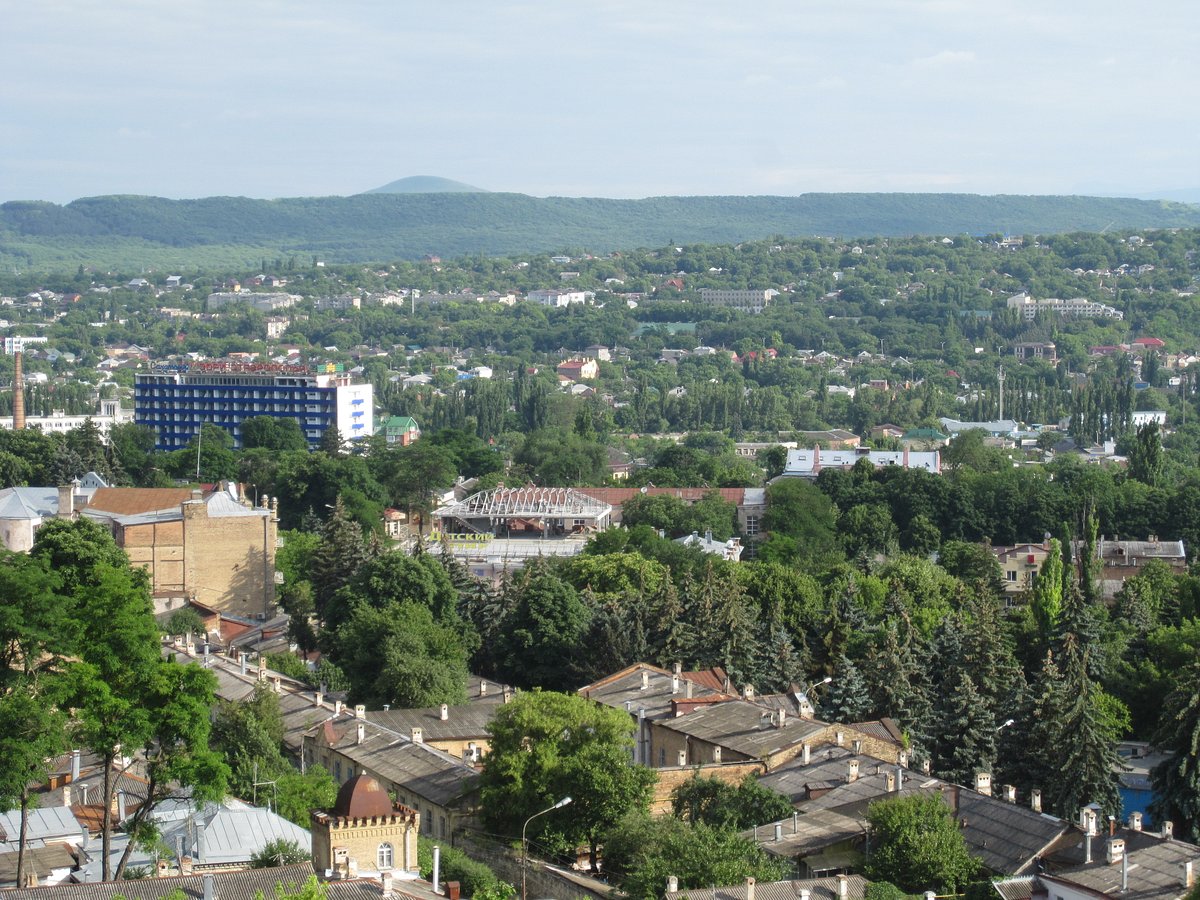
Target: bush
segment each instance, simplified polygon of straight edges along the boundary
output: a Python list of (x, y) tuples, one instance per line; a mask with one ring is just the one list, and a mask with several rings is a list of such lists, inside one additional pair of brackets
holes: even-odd
[(310, 859), (310, 853), (296, 842), (280, 838), (270, 842), (250, 859), (250, 868), (267, 868), (278, 867), (295, 864)]
[[(470, 858), (460, 850), (438, 843), (441, 847), (440, 878), (442, 882), (458, 881), (463, 896), (488, 900), (504, 900), (515, 895), (515, 888), (498, 878), (488, 866)], [(433, 861), (433, 847), (437, 842), (421, 837), (418, 846), (418, 861), (421, 877), (428, 880), (432, 877)]]
[(267, 664), (270, 669), (283, 675), (310, 685), (313, 680), (313, 675), (304, 661), (290, 653), (282, 652), (267, 654), (266, 659)]
[(899, 888), (889, 882), (883, 881), (876, 881), (868, 884), (865, 893), (865, 900), (905, 900), (909, 896)]

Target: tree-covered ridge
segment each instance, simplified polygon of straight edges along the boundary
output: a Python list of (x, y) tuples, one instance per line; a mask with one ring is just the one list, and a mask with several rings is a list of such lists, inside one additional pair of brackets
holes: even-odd
[(441, 255), (530, 253), (580, 245), (599, 251), (668, 243), (732, 242), (761, 239), (774, 234), (800, 235), (1050, 233), (1111, 228), (1193, 227), (1200, 224), (1200, 209), (1186, 204), (1114, 198), (951, 194), (807, 194), (795, 197), (661, 197), (632, 200), (552, 197), (538, 198), (512, 193), (441, 192), (437, 193), (369, 193), (346, 197), (261, 199), (222, 197), (182, 200), (127, 195), (84, 198), (62, 206), (38, 201), (13, 201), (0, 205), (0, 259), (23, 256), (34, 264), (84, 257), (105, 267), (129, 252), (128, 242), (147, 242), (151, 248), (245, 247), (258, 251), (319, 253), (339, 262), (415, 258), (432, 251)]

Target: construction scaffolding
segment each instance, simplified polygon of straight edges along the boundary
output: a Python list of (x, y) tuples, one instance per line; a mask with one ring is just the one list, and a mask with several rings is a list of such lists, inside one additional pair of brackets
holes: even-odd
[(518, 536), (523, 534), (536, 537), (578, 535), (603, 530), (611, 524), (612, 506), (569, 488), (533, 487), (508, 488), (501, 486), (489, 491), (479, 492), (459, 502), (436, 509), (434, 515), (439, 531), (446, 533), (462, 532), (500, 536)]

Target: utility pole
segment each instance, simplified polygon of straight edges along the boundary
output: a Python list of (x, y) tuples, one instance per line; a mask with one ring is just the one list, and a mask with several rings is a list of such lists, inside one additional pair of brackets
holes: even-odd
[(1006, 377), (1002, 364), (998, 372), (999, 396), (999, 420), (1003, 421), (1004, 415), (1004, 384)]

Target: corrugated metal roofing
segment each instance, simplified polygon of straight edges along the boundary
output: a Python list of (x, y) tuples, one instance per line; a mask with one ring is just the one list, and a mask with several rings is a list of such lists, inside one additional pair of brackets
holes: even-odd
[[(801, 890), (809, 890), (812, 900), (836, 900), (839, 896), (839, 879), (834, 877), (762, 883), (757, 883), (754, 888), (754, 900), (799, 900)], [(748, 900), (747, 884), (715, 888), (684, 889), (665, 893), (666, 900)], [(860, 900), (865, 897), (868, 881), (859, 875), (851, 875), (846, 878), (847, 900)]]
[(173, 508), (178, 509), (179, 505), (193, 496), (190, 488), (111, 488), (107, 487), (96, 490), (88, 504), (88, 510), (106, 512), (115, 515), (135, 515)]

